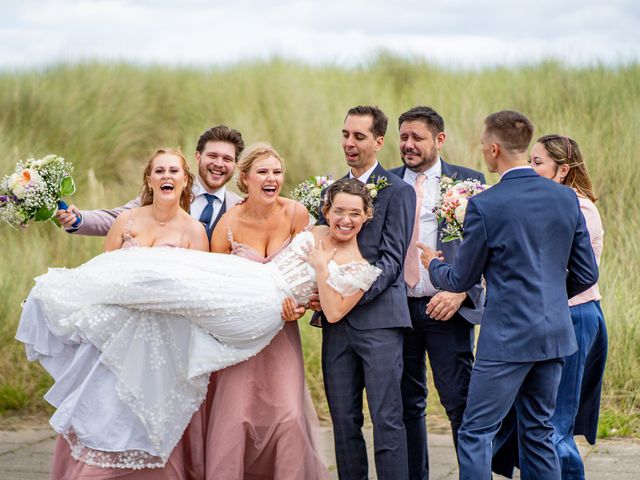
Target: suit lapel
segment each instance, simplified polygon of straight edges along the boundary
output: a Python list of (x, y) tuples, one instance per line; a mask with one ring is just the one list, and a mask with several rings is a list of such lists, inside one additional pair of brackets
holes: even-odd
[[(441, 165), (441, 177), (446, 176), (450, 178), (455, 178), (457, 172), (453, 169), (451, 165), (447, 163), (440, 157)], [(445, 225), (445, 221), (441, 220), (438, 224), (437, 244), (436, 247), (438, 250), (442, 250), (444, 245), (441, 239), (442, 237), (442, 231)]]
[(441, 176), (446, 176), (451, 178), (455, 178), (457, 176), (457, 172), (453, 167), (453, 166), (447, 163), (441, 158)]
[(218, 222), (222, 216), (226, 211), (226, 197), (225, 195), (225, 200), (223, 201), (220, 209), (210, 228), (206, 230), (210, 240), (213, 231), (215, 228)]

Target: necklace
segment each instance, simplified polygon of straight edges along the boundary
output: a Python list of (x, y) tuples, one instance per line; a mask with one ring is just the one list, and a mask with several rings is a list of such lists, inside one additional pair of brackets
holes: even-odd
[(175, 219), (175, 215), (167, 219), (162, 221), (158, 220), (154, 214), (152, 213), (151, 215), (154, 221), (161, 227), (163, 227), (173, 220), (174, 217)]
[(255, 220), (258, 225), (260, 225), (270, 218), (272, 216), (276, 209), (277, 204), (274, 203), (273, 207), (271, 209), (265, 216), (261, 217), (255, 214), (253, 209), (249, 208), (247, 208), (247, 213), (249, 213), (251, 218)]

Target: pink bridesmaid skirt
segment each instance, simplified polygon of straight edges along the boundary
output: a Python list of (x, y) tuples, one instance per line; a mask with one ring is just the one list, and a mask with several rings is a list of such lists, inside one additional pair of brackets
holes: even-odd
[(212, 374), (206, 400), (195, 414), (164, 468), (139, 470), (102, 468), (85, 464), (72, 458), (68, 444), (62, 436), (58, 437), (50, 474), (50, 480), (105, 480), (109, 479), (130, 480), (300, 480), (330, 479), (330, 475), (321, 457), (315, 436), (319, 433), (317, 418), (305, 383), (302, 350), (297, 322), (287, 322), (284, 328), (265, 349), (249, 360)]

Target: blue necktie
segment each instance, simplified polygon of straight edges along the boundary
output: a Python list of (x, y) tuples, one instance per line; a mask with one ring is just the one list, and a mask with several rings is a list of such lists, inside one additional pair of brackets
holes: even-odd
[(210, 226), (213, 213), (213, 202), (217, 197), (212, 194), (205, 193), (204, 195), (207, 200), (207, 204), (203, 210), (199, 219), (199, 220), (205, 227), (209, 239), (211, 239), (211, 231)]

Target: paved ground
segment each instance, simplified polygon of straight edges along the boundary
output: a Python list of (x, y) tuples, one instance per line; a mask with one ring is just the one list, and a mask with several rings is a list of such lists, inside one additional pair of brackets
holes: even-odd
[[(44, 480), (48, 478), (48, 466), (54, 443), (54, 436), (48, 426), (37, 426), (15, 431), (0, 430), (0, 478), (4, 480)], [(640, 478), (640, 442), (613, 439), (600, 441), (594, 448), (586, 444), (581, 444), (588, 480), (636, 480)], [(450, 435), (430, 433), (431, 480), (457, 480), (457, 468)], [(330, 468), (336, 479), (332, 448), (331, 429), (325, 428), (323, 432), (325, 454), (330, 464)], [(367, 440), (371, 446), (371, 430), (366, 430)], [(375, 478), (374, 469), (370, 466), (371, 478)]]

